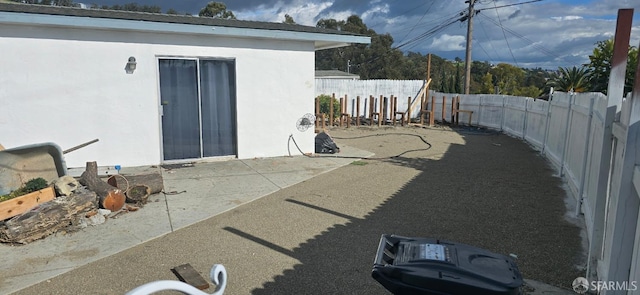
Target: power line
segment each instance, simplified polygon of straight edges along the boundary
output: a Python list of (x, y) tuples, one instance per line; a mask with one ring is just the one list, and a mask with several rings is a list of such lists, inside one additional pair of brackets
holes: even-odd
[[(483, 9), (475, 11), (474, 5), (476, 4), (476, 0), (468, 0), (464, 2), (469, 4), (469, 8), (466, 17), (466, 19), (468, 22), (466, 51), (465, 66), (466, 70), (465, 77), (465, 94), (468, 94), (470, 89), (470, 83), (471, 61), (471, 48), (472, 42), (473, 18), (476, 13)], [(543, 0), (532, 0), (524, 2), (505, 5), (499, 7), (495, 5), (495, 0), (493, 10), (499, 8), (538, 2)], [(507, 46), (508, 46), (512, 56), (515, 60), (511, 49), (507, 41)], [(503, 30), (503, 34), (506, 41), (507, 39), (505, 34)], [(479, 4), (482, 4), (481, 0), (477, 0)], [(465, 17), (461, 18), (465, 20)], [(502, 25), (499, 26), (502, 27)]]
[(551, 57), (562, 59), (562, 57), (547, 49), (541, 46), (536, 44), (531, 40), (524, 36), (506, 27), (500, 26), (502, 25), (498, 23), (494, 20), (486, 16), (482, 15), (484, 17), (488, 20), (492, 22), (497, 26), (500, 27), (507, 32), (508, 32), (516, 37), (526, 41), (531, 45), (543, 53)]
[(405, 41), (404, 40), (408, 35), (412, 33), (415, 28), (419, 25), (430, 10), (435, 2), (434, 0), (429, 7), (427, 9), (420, 19), (405, 35), (399, 42)]
[[(498, 7), (496, 6), (495, 9), (496, 14), (498, 18), (498, 20), (500, 24), (500, 28), (502, 28), (502, 30), (503, 36), (507, 45), (507, 47), (516, 65), (517, 66), (519, 67), (518, 63), (513, 53), (509, 43), (503, 26), (497, 9)], [(496, 5), (495, 2), (494, 0), (494, 6)]]
[[(492, 59), (489, 55), (488, 53), (482, 45), (482, 44), (478, 42), (479, 43), (477, 43), (481, 50), (484, 52), (488, 59)], [(495, 49), (494, 50), (495, 52)]]
[(479, 9), (475, 12), (483, 11), (484, 10), (501, 8), (513, 6), (532, 3), (544, 1), (542, 0), (531, 0), (533, 1), (528, 1), (519, 3), (515, 3), (506, 5), (499, 6), (495, 6), (495, 1), (493, 1), (494, 3), (494, 7), (490, 7), (481, 9)]
[[(481, 21), (480, 24), (482, 30), (484, 34), (487, 39), (490, 39), (488, 34), (484, 25), (484, 22)], [(492, 50), (497, 54), (498, 54), (498, 59), (500, 58), (498, 52), (493, 45), (493, 43), (491, 42), (489, 42), (489, 46), (490, 45)], [(485, 51), (486, 54), (489, 59), (491, 59), (491, 58), (487, 52)], [(482, 46), (480, 42), (478, 44), (482, 49)]]
[(441, 31), (451, 25), (459, 21), (460, 21), (459, 16), (455, 16), (453, 17), (448, 19), (447, 22), (441, 24), (431, 29), (408, 41), (397, 46), (395, 49), (399, 49), (406, 46), (416, 42), (420, 41), (437, 33)]
[(351, 66), (360, 66), (364, 64), (370, 63), (379, 59), (394, 51), (394, 50), (398, 50), (416, 43), (437, 33), (440, 32), (456, 22), (461, 21), (460, 14), (457, 14), (451, 17), (450, 17), (444, 22), (432, 28), (416, 37), (415, 37), (410, 40), (388, 50), (382, 54), (368, 59), (360, 63)]

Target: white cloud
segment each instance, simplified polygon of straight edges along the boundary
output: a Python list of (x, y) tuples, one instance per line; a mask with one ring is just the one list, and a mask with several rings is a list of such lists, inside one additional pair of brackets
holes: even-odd
[(576, 16), (574, 15), (572, 16), (567, 16), (555, 17), (551, 17), (552, 20), (559, 21), (563, 21), (580, 20), (584, 18), (580, 16)]
[(385, 4), (381, 3), (372, 7), (366, 11), (361, 15), (361, 19), (365, 20), (377, 16), (385, 17), (385, 15), (389, 13), (390, 9), (389, 4)]
[(466, 42), (466, 37), (459, 35), (452, 35), (444, 34), (434, 39), (430, 46), (430, 50), (451, 51), (465, 50)]
[(284, 14), (289, 14), (294, 20), (298, 24), (311, 26), (315, 26), (317, 21), (317, 17), (321, 11), (331, 6), (332, 2), (327, 1), (316, 3), (305, 1), (298, 1), (287, 7), (281, 7), (280, 19), (284, 19)]
[[(315, 26), (317, 18), (320, 12), (332, 5), (332, 1), (311, 2), (302, 0), (298, 0), (286, 5), (281, 1), (279, 1), (275, 4), (265, 5), (260, 5), (251, 9), (245, 10), (234, 11), (238, 19), (242, 19), (262, 21), (273, 22), (283, 22), (286, 14), (290, 15), (296, 23), (302, 25)], [(344, 15), (336, 14), (329, 16), (322, 16), (325, 18), (346, 19), (346, 17), (340, 18)], [(348, 16), (352, 14), (347, 14)]]

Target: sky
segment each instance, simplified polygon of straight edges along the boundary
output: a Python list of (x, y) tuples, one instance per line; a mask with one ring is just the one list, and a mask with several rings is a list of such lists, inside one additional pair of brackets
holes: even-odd
[[(556, 69), (560, 67), (580, 66), (589, 62), (589, 57), (598, 42), (614, 37), (618, 10), (624, 8), (635, 8), (630, 46), (638, 47), (640, 40), (640, 0), (476, 0), (474, 9), (480, 11), (473, 19), (472, 60), (488, 62), (492, 64), (506, 63), (525, 68)], [(247, 0), (220, 0), (241, 20), (282, 22), (288, 13), (297, 24), (313, 26), (321, 19), (345, 20), (351, 15), (358, 15), (368, 27), (378, 34), (390, 34), (394, 40), (394, 47), (406, 52), (432, 53), (448, 60), (465, 59), (467, 23), (459, 21), (462, 14), (466, 13), (469, 4), (461, 0)], [(183, 13), (197, 14), (210, 1), (204, 0), (93, 0), (89, 4), (110, 5), (135, 2), (141, 5), (158, 5), (165, 11), (171, 8)]]

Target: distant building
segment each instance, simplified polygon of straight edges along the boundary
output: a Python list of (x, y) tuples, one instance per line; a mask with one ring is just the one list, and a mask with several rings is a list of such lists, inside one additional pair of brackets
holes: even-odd
[(83, 3), (74, 3), (74, 7), (82, 8), (83, 9), (87, 9), (91, 8), (91, 5)]
[(356, 74), (352, 74), (338, 70), (316, 70), (315, 73), (315, 77), (318, 79), (342, 79), (355, 80), (359, 80), (360, 76)]

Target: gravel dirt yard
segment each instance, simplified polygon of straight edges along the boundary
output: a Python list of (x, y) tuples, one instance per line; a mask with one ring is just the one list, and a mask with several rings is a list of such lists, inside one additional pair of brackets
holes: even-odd
[(575, 278), (583, 273), (579, 267), (584, 264), (580, 222), (568, 210), (563, 184), (545, 159), (521, 140), (493, 132), (471, 129), (399, 127), (381, 128), (356, 127), (329, 130), (339, 146), (350, 146), (376, 153), (373, 160), (356, 160), (351, 164), (289, 187), (206, 220), (20, 291), (15, 294), (121, 294), (148, 281), (175, 278), (169, 269), (188, 262), (206, 276), (212, 264), (221, 262), (227, 269), (230, 279), (225, 294), (387, 294), (389, 293), (371, 277), (372, 264), (381, 234), (394, 234), (412, 237), (430, 237), (478, 246), (498, 253), (518, 255), (517, 262), (524, 277), (567, 289)]

